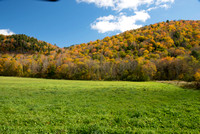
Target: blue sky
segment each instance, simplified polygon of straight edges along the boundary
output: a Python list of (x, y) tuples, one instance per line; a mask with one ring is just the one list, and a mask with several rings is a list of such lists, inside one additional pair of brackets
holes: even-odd
[(98, 39), (101, 39), (107, 36), (111, 36), (127, 30), (138, 28), (142, 26), (168, 20), (178, 20), (183, 19), (190, 20), (200, 20), (200, 2), (197, 0), (61, 0), (58, 2), (45, 2), (37, 0), (2, 0), (0, 3), (0, 10), (1, 14), (0, 21), (0, 34), (24, 34), (35, 37), (40, 40), (43, 40), (53, 44), (56, 44), (60, 47), (71, 46), (69, 45), (84, 43)]

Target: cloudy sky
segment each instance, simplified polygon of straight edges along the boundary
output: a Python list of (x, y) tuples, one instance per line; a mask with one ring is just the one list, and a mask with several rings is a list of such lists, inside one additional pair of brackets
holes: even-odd
[(178, 20), (182, 19), (189, 20), (200, 20), (200, 0), (61, 0), (58, 2), (47, 2), (36, 0), (2, 0), (0, 3), (0, 10), (1, 14), (0, 21), (0, 34), (8, 35), (17, 34), (24, 34), (38, 38), (39, 40), (43, 40), (53, 44), (56, 44), (61, 47), (68, 46), (75, 44), (84, 43), (98, 39), (101, 39), (107, 36), (111, 36), (128, 30), (135, 29), (142, 27), (142, 26), (164, 21), (169, 20)]

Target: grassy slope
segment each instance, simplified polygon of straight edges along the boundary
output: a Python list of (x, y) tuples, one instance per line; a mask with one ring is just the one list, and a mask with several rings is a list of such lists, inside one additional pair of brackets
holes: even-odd
[(0, 133), (46, 133), (96, 133), (130, 133), (134, 132), (149, 133), (149, 132), (156, 133), (188, 132), (193, 133), (200, 133), (200, 91), (184, 89), (172, 85), (152, 82), (114, 82), (92, 81), (77, 81), (55, 80), (36, 79), (26, 78), (22, 78), (0, 77)]

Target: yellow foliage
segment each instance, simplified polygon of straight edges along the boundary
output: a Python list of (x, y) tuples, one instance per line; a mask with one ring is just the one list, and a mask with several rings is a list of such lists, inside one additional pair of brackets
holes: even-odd
[(3, 67), (0, 63), (0, 72), (3, 72)]
[(146, 60), (147, 63), (142, 66), (142, 68), (146, 75), (147, 73), (150, 78), (151, 78), (156, 74), (157, 70), (156, 66), (153, 62), (147, 61)]
[(200, 69), (198, 69), (198, 70), (195, 74), (194, 76), (196, 81), (200, 82)]
[(149, 51), (148, 50), (144, 50), (144, 53), (143, 51), (144, 55), (149, 54)]
[(184, 78), (184, 75), (182, 74), (181, 73), (178, 77), (180, 80)]

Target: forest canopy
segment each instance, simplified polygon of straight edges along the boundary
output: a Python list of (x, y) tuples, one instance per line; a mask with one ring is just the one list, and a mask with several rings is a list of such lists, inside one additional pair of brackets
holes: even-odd
[(122, 80), (135, 81), (158, 80), (182, 80), (189, 81), (200, 80), (200, 21), (182, 20), (178, 21), (169, 21), (157, 23), (134, 30), (127, 31), (118, 35), (107, 37), (103, 39), (64, 48), (61, 48), (25, 35), (14, 35), (8, 36), (0, 35), (0, 75), (5, 76), (37, 77), (46, 78), (88, 80)]

